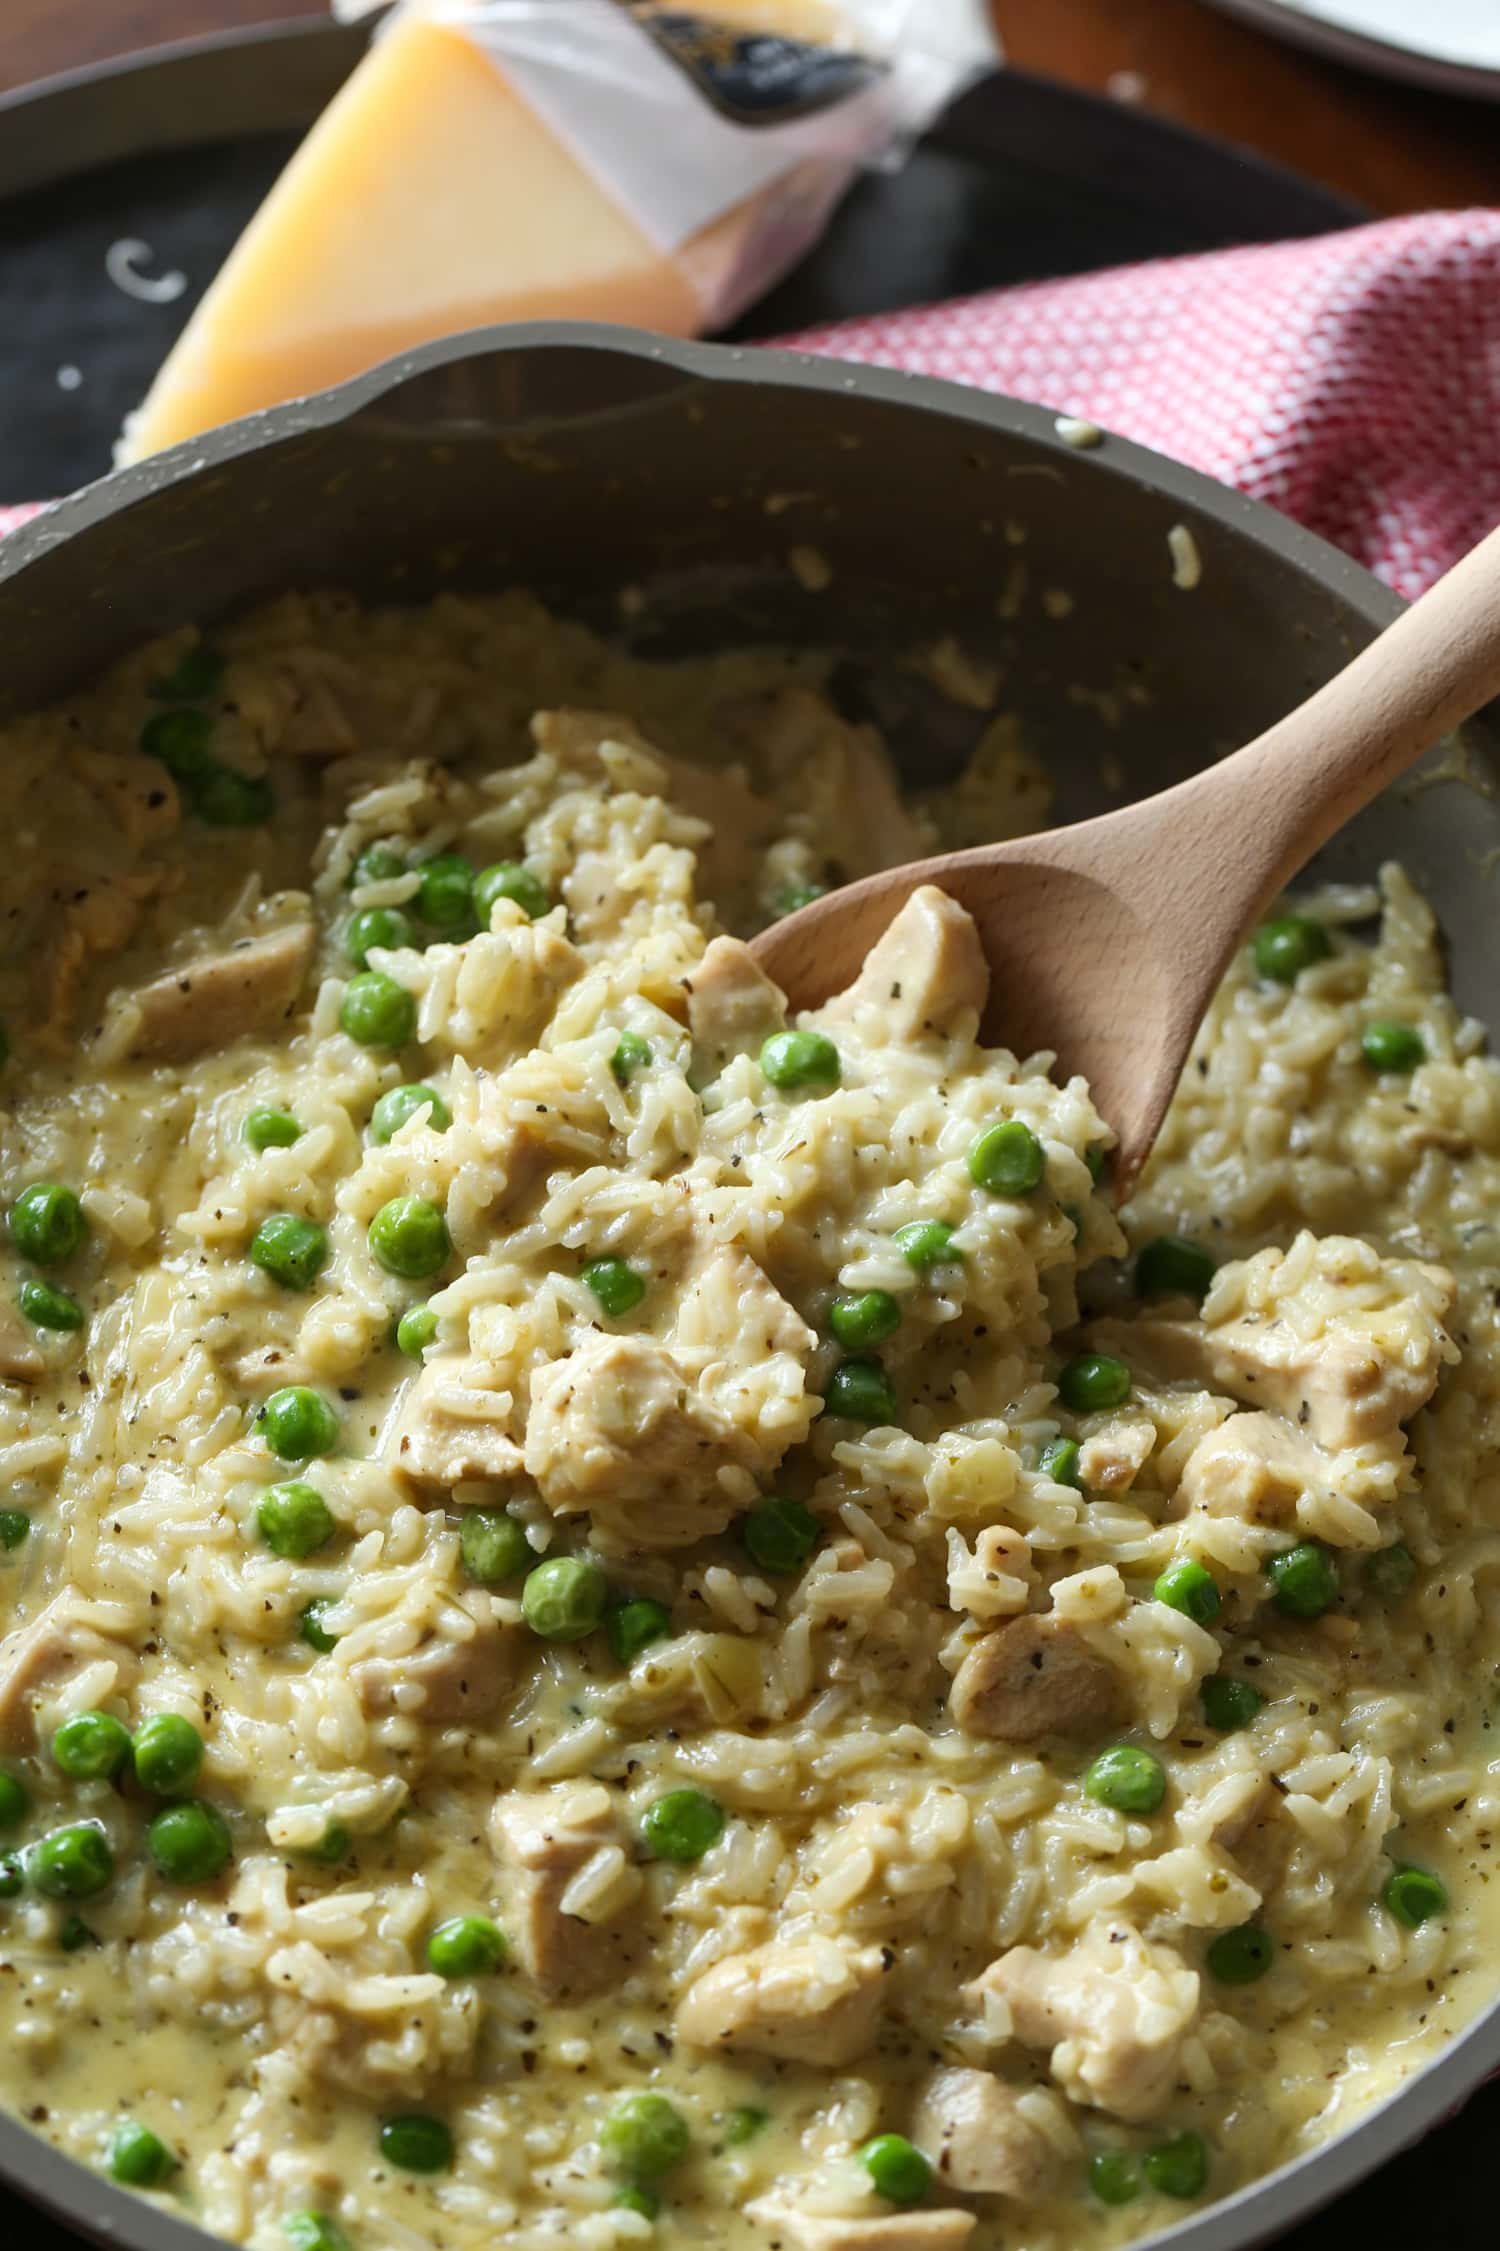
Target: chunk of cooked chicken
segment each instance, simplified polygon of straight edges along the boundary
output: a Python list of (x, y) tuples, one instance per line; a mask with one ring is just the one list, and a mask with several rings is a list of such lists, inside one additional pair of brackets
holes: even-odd
[(1391, 1435), (1431, 1397), (1443, 1365), (1459, 1357), (1443, 1326), (1457, 1290), (1447, 1269), (1420, 1261), (1385, 1258), (1359, 1239), (1301, 1234), (1285, 1253), (1272, 1247), (1220, 1273), (1204, 1309), (1204, 1329), (1209, 1349), (1232, 1394), (1303, 1427), (1317, 1443), (1334, 1450)]
[(968, 1652), (949, 1689), (949, 1706), (956, 1723), (969, 1735), (1018, 1742), (1032, 1742), (1050, 1735), (1092, 1737), (1121, 1716), (1124, 1700), (1115, 1668), (1094, 1653), (1071, 1624), (1045, 1615), (1025, 1614), (984, 1635)]
[(1045, 2190), (1055, 2169), (1056, 2152), (1047, 2138), (1020, 2108), (1026, 2091), (982, 2070), (955, 2066), (934, 2071), (920, 2090), (911, 2137), (928, 2158), (942, 2182), (963, 2195), (1001, 2194), (1020, 2200), (1034, 2200)]
[(771, 2195), (746, 2204), (745, 2214), (770, 2231), (778, 2242), (796, 2247), (796, 2251), (960, 2251), (977, 2223), (976, 2215), (953, 2207), (848, 2216), (803, 2211)]
[(784, 686), (763, 697), (748, 699), (723, 716), (776, 787), (795, 777), (804, 804), (807, 832), (825, 841), (825, 856), (831, 867), (852, 873), (910, 862), (931, 848), (930, 836), (903, 799), (896, 770), (875, 727), (846, 721), (822, 695), (803, 686)]
[(523, 1464), (549, 1507), (559, 1515), (589, 1511), (596, 1539), (616, 1552), (681, 1546), (719, 1531), (754, 1497), (758, 1477), (769, 1475), (794, 1437), (805, 1434), (813, 1409), (803, 1393), (795, 1415), (778, 1417), (773, 1425), (756, 1417), (748, 1393), (738, 1413), (732, 1385), (715, 1397), (674, 1351), (646, 1337), (598, 1335), (532, 1377)]
[(602, 1784), (570, 1781), (536, 1792), (509, 1792), (498, 1799), (490, 1820), (491, 1840), (499, 1856), (504, 1927), (525, 1970), (556, 1999), (585, 1995), (616, 1981), (626, 1972), (639, 1932), (622, 1914), (639, 1890), (640, 1875), (629, 1863), (614, 1802)]
[(244, 939), (222, 952), (200, 957), (151, 981), (128, 998), (123, 1021), (125, 1053), (133, 1058), (176, 1063), (225, 1047), (241, 1037), (278, 1028), (293, 1015), (314, 950), (315, 932), (311, 920), (291, 921), (262, 936)]
[(95, 796), (127, 844), (134, 848), (173, 833), (180, 820), (180, 800), (174, 780), (158, 760), (138, 753), (121, 753), (76, 743), (68, 753), (68, 763), (74, 775)]
[(45, 1364), (31, 1332), (17, 1310), (7, 1304), (0, 1304), (0, 1377), (13, 1381), (30, 1383), (42, 1374)]
[(0, 1645), (0, 1739), (22, 1747), (30, 1741), (34, 1726), (34, 1704), (41, 1695), (87, 1664), (104, 1663), (113, 1667), (113, 1681), (101, 1681), (100, 1696), (128, 1690), (135, 1677), (138, 1662), (134, 1652), (119, 1638), (117, 1613), (89, 1601), (71, 1589), (64, 1589), (52, 1598), (31, 1622), (13, 1631)]
[(754, 960), (747, 946), (735, 937), (715, 937), (683, 983), (689, 1028), (693, 1038), (693, 1065), (696, 1076), (705, 1082), (717, 1076), (728, 1061), (737, 1055), (758, 1049), (767, 1037), (786, 1026), (785, 997)]
[(1110, 1493), (1128, 1490), (1153, 1452), (1157, 1435), (1155, 1424), (1147, 1417), (1117, 1417), (1085, 1438), (1080, 1447), (1078, 1473), (1084, 1491), (1092, 1493)]
[(825, 2067), (849, 2065), (870, 2045), (880, 2015), (886, 1958), (879, 1947), (815, 1934), (804, 1939), (774, 1940), (748, 1951), (727, 1956), (702, 1973), (683, 1994), (676, 2012), (676, 2035), (690, 2046), (753, 2053)]
[(505, 1482), (521, 1474), (522, 1448), (511, 1434), (515, 1403), (511, 1389), (497, 1385), (488, 1364), (477, 1356), (448, 1354), (428, 1360), (407, 1388), (380, 1445), (384, 1459), (414, 1483), (444, 1491), (467, 1479)]
[(1183, 1468), (1178, 1495), (1188, 1508), (1212, 1515), (1239, 1517), (1249, 1523), (1278, 1524), (1292, 1514), (1302, 1494), (1328, 1488), (1333, 1467), (1327, 1454), (1295, 1425), (1269, 1413), (1244, 1412), (1233, 1415), (1205, 1436), (1193, 1450)]
[(41, 1044), (56, 1053), (73, 1051), (72, 1020), (83, 982), (93, 962), (121, 952), (138, 931), (148, 902), (163, 888), (166, 872), (158, 867), (123, 875), (81, 875), (62, 878), (50, 888), (49, 897), (59, 914), (56, 934), (47, 952), (44, 972), (48, 1004), (46, 1018), (36, 1035)]
[(975, 1022), (982, 1014), (989, 992), (989, 971), (972, 918), (956, 901), (934, 886), (923, 885), (913, 893), (868, 954), (855, 982), (830, 1000), (821, 1012), (822, 1020), (836, 1022), (870, 1014), (878, 1019), (882, 1037), (909, 1043), (925, 1036), (950, 1037), (957, 1027)]
[(459, 1598), (453, 1612), (411, 1652), (399, 1657), (376, 1656), (360, 1660), (351, 1667), (351, 1678), (365, 1710), (372, 1714), (409, 1713), (435, 1725), (473, 1723), (493, 1715), (514, 1680), (520, 1656), (520, 1631), (497, 1620), (491, 1599), (475, 1593)]
[(1145, 1940), (1131, 1924), (1113, 1919), (1096, 1921), (1066, 1953), (1050, 1955), (1029, 1947), (1016, 1947), (999, 1957), (967, 1991), (980, 2008), (991, 1995), (1005, 2004), (1013, 2036), (1027, 2046), (1051, 2049), (1051, 2075), (1070, 2098), (1132, 2123), (1157, 2117), (1171, 2096), (1179, 2076), (1183, 2043), (1198, 2021), (1201, 1981), (1169, 1946)]

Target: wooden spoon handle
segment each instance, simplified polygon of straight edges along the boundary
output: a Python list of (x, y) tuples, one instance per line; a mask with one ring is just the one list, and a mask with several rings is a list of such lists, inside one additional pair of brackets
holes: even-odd
[(1261, 865), (1239, 893), (1246, 908), (1274, 897), (1328, 838), (1453, 727), (1500, 694), (1500, 532), (1498, 527), (1309, 700), (1234, 755), (1168, 794), (1186, 811), (1209, 813), (1221, 838), (1242, 838)]

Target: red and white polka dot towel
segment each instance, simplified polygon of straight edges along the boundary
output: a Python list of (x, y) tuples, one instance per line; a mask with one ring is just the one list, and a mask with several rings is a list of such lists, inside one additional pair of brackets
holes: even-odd
[[(1406, 218), (1305, 241), (1163, 261), (839, 324), (780, 340), (803, 350), (935, 375), (1023, 397), (1098, 423), (1226, 480), (1335, 541), (1410, 598), (1500, 520), (1500, 211), (1481, 210)], [(0, 510), (2, 532), (33, 511)]]

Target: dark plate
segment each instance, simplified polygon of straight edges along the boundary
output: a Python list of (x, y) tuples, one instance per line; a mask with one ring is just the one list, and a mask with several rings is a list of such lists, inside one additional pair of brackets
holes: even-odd
[[(0, 502), (56, 495), (103, 473), (124, 415), (138, 400), (197, 298), (313, 116), (352, 68), (366, 41), (362, 29), (302, 22), (165, 48), (0, 99)], [(736, 331), (761, 338), (830, 319), (1141, 258), (1324, 231), (1360, 220), (1360, 209), (1311, 182), (1133, 109), (1009, 71), (986, 79), (958, 103), (900, 173), (862, 180), (815, 254)], [(149, 245), (152, 273), (181, 270), (189, 288), (169, 305), (141, 303), (107, 278), (105, 252), (123, 237)]]

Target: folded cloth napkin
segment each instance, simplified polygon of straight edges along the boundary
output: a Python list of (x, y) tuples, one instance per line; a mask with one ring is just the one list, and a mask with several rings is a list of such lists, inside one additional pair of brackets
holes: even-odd
[[(1479, 210), (1394, 220), (1307, 241), (1166, 260), (837, 324), (777, 341), (802, 350), (947, 378), (1034, 401), (1141, 441), (1226, 481), (1318, 530), (1412, 598), (1500, 520), (1500, 211)], [(0, 533), (34, 511), (0, 509)]]

